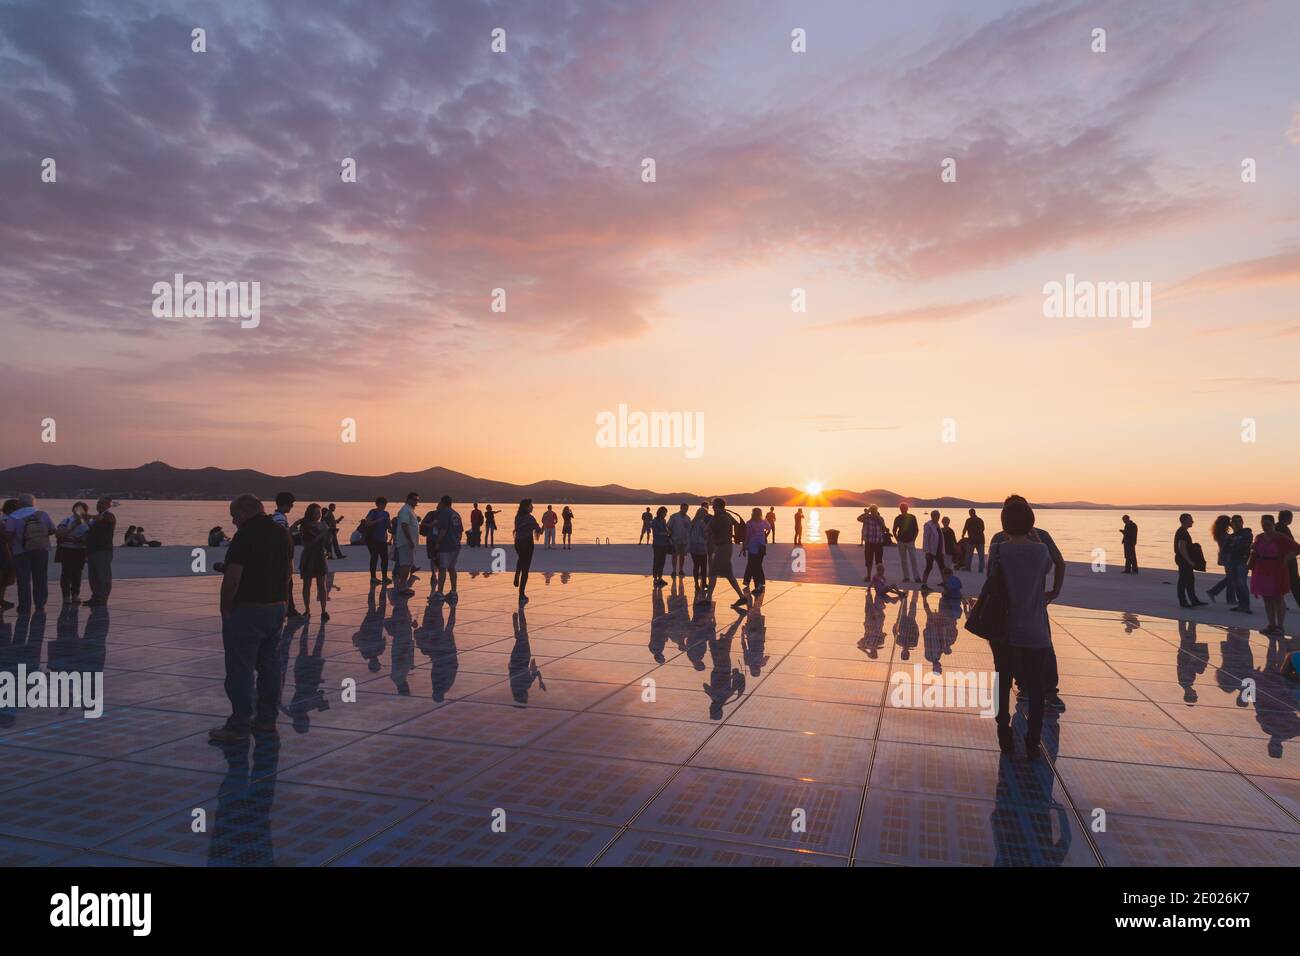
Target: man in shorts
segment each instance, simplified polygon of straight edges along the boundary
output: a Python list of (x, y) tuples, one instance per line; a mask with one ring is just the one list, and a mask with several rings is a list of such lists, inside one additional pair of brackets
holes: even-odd
[(739, 598), (730, 606), (737, 610), (748, 610), (749, 602), (736, 579), (731, 566), (731, 550), (734, 545), (734, 526), (736, 522), (726, 510), (725, 498), (714, 498), (708, 530), (709, 556), (709, 587), (696, 603), (707, 603), (713, 599), (717, 578), (723, 577), (728, 580)]
[(407, 497), (395, 520), (394, 527), (394, 541), (396, 556), (393, 590), (394, 594), (410, 597), (414, 592), (410, 585), (414, 562), (415, 549), (418, 541), (419, 521), (414, 512), (419, 503), (419, 495), (412, 491)]
[(678, 513), (669, 518), (667, 523), (672, 547), (672, 578), (684, 578), (684, 568), (686, 556), (689, 550), (691, 525), (688, 503), (683, 502)]
[(442, 495), (435, 513), (437, 569), (436, 584), (430, 597), (431, 600), (441, 600), (444, 595), (444, 582), (450, 577), (450, 590), (445, 593), (446, 600), (454, 604), (458, 600), (456, 567), (460, 549), (463, 525), (460, 515), (452, 507), (452, 498), (448, 495)]

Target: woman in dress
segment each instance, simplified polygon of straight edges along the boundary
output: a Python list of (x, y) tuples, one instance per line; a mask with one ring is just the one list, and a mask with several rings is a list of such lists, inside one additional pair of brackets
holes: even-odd
[(1261, 533), (1254, 538), (1249, 562), (1251, 593), (1263, 599), (1267, 617), (1267, 626), (1260, 632), (1271, 637), (1281, 637), (1284, 633), (1284, 621), (1286, 613), (1285, 597), (1290, 591), (1288, 560), (1291, 556), (1300, 553), (1300, 545), (1291, 538), (1277, 530), (1273, 515), (1263, 515), (1261, 519)]
[(519, 588), (519, 605), (527, 604), (526, 587), (536, 541), (542, 535), (542, 528), (532, 513), (533, 509), (532, 499), (521, 499), (514, 523), (514, 546), (516, 553), (516, 568), (514, 576), (514, 584)]
[(572, 524), (574, 516), (572, 509), (566, 505), (563, 509), (561, 514), (562, 522), (561, 532), (562, 544), (562, 549), (571, 549)]
[(327, 549), (330, 539), (329, 528), (321, 521), (321, 508), (318, 503), (309, 504), (299, 525), (303, 547), (299, 569), (302, 586), (303, 616), (309, 618), (311, 585), (315, 581), (322, 621), (328, 621), (329, 617), (326, 608), (329, 587), (326, 582), (327, 568)]

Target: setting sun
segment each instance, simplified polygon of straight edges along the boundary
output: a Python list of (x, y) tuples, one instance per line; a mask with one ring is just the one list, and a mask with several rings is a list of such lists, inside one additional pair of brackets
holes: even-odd
[(811, 496), (817, 496), (821, 494), (823, 490), (823, 484), (820, 482), (810, 482), (805, 487), (805, 491)]

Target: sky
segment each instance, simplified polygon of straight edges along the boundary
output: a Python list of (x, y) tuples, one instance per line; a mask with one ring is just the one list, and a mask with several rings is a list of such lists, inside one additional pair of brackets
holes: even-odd
[[(536, 2), (0, 0), (0, 468), (36, 461), (119, 468), (161, 459), (175, 466), (380, 474), (435, 466), (517, 483), (548, 479), (716, 494), (780, 485), (890, 489), (907, 495), (1174, 503), (1297, 500), (1300, 438), (1300, 6), (1287, 0), (1094, 2)], [(219, 316), (157, 317), (154, 284), (186, 280), (259, 283), (259, 324)], [(1148, 315), (1045, 316), (1045, 287), (1070, 275), (1083, 282), (1151, 284)], [(703, 419), (699, 448), (606, 446), (596, 421), (620, 408)], [(193, 29), (205, 30), (206, 52), (193, 51)]]

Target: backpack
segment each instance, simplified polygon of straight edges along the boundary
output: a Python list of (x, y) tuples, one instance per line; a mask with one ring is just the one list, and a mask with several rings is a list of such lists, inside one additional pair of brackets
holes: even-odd
[(732, 524), (732, 539), (734, 544), (741, 545), (745, 544), (746, 539), (745, 522), (736, 514), (727, 509), (726, 513), (733, 519)]
[(36, 512), (26, 518), (23, 525), (22, 544), (25, 551), (49, 551), (49, 538), (45, 524), (42, 520), (43, 512)]

